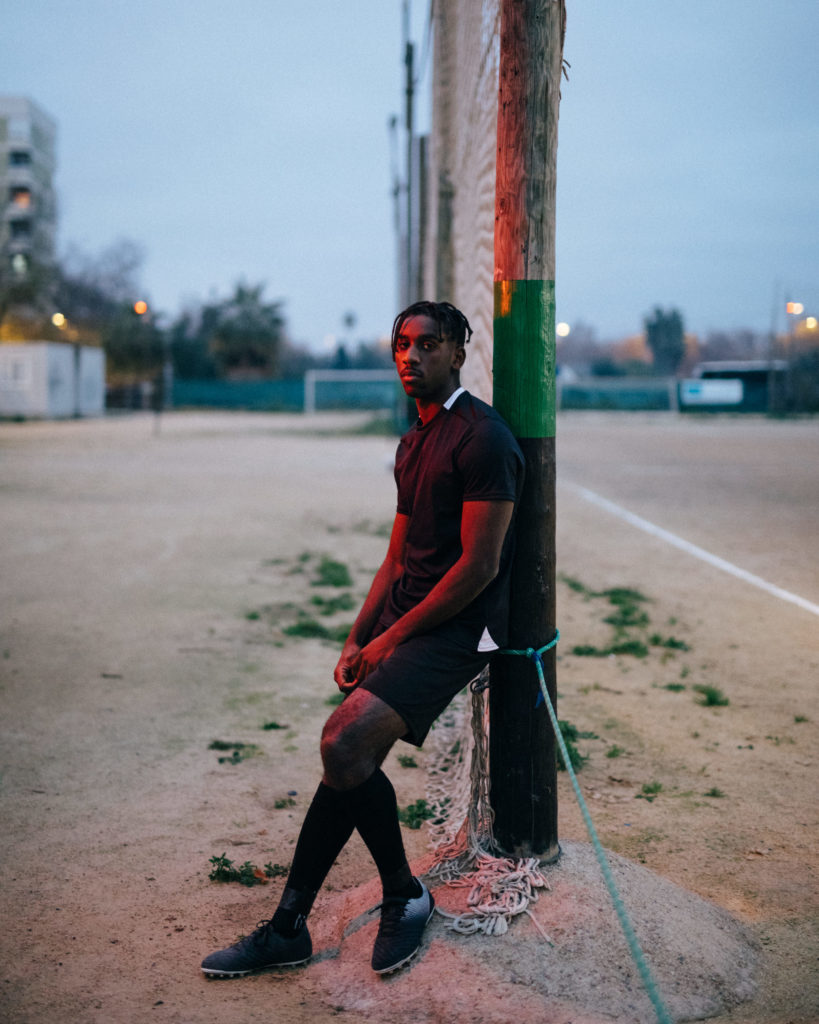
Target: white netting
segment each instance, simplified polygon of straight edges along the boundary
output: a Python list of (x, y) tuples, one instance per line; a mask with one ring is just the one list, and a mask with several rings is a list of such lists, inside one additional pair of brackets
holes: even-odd
[[(432, 129), (430, 133), (426, 246), (423, 262), (425, 294), (452, 302), (466, 313), (475, 332), (460, 380), (476, 396), (492, 402), (492, 340), (493, 336), (495, 188), (500, 48), (500, 0), (436, 0), (432, 8), (434, 44)], [(549, 888), (536, 859), (516, 860), (500, 857), (493, 837), (489, 785), (487, 672), (472, 684), (471, 715), (465, 699), (459, 698), (436, 724), (427, 745), (432, 750), (427, 799), (436, 812), (430, 833), (437, 860), (427, 877), (451, 886), (469, 887), (467, 912), (448, 916), (452, 927), (465, 932), (503, 933), (514, 915), (527, 912), (540, 889)]]
[(433, 113), (429, 152), (429, 191), (424, 280), (425, 292), (438, 299), (450, 301), (465, 312), (475, 332), (460, 379), (471, 392), (489, 403), (492, 399), (492, 365), (495, 179), (499, 54), (500, 0), (436, 0), (433, 10), (434, 41)]
[(516, 859), (500, 856), (493, 834), (489, 791), (488, 706), (488, 673), (486, 669), (469, 687), (471, 695), (471, 715), (467, 696), (460, 695), (439, 720), (430, 735), (429, 748), (427, 800), (434, 813), (430, 827), (430, 836), (437, 860), (425, 877), (452, 887), (469, 888), (466, 911), (452, 914), (436, 906), (451, 928), (465, 934), (480, 932), (489, 935), (504, 934), (514, 916), (526, 912), (547, 941), (551, 941), (528, 909), (538, 899), (538, 890), (550, 888), (536, 858)]

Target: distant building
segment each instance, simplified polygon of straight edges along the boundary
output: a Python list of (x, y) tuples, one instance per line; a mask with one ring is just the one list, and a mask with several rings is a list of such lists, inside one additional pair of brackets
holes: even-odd
[(692, 377), (678, 382), (678, 400), (680, 411), (743, 412), (769, 412), (785, 408), (787, 396), (787, 383), (788, 363), (784, 360), (727, 360), (723, 361), (707, 361), (697, 364), (692, 371)]
[(32, 341), (24, 343), (0, 345), (0, 418), (36, 418), (47, 419), (103, 415), (105, 407), (105, 357), (102, 349), (60, 342)]
[(54, 264), (57, 220), (54, 181), (56, 165), (56, 121), (40, 107), (25, 97), (0, 95), (0, 250), (0, 281), (24, 280), (38, 266), (49, 267)]

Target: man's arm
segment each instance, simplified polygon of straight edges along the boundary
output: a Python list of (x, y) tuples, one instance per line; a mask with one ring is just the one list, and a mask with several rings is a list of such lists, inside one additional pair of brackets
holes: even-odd
[(355, 674), (355, 682), (360, 681), (391, 655), (398, 645), (411, 637), (427, 631), (452, 618), (469, 605), (497, 575), (503, 545), (514, 509), (514, 501), (470, 501), (463, 504), (461, 530), (462, 555), (424, 599), (387, 630), (364, 647), (351, 667)]
[(335, 680), (340, 689), (346, 691), (352, 689), (357, 681), (354, 667), (383, 610), (393, 584), (403, 573), (405, 544), (410, 518), (397, 512), (393, 525), (387, 554), (372, 583), (366, 599), (351, 630), (334, 673)]

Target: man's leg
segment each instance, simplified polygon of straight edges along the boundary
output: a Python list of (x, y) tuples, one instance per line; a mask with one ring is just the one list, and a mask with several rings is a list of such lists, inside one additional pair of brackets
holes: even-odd
[(321, 748), (325, 772), (323, 783), (334, 789), (346, 804), (352, 821), (370, 851), (380, 875), (385, 896), (400, 895), (417, 895), (419, 887), (413, 880), (406, 858), (398, 817), (397, 802), (392, 784), (380, 767), (396, 740), (406, 734), (407, 726), (402, 717), (378, 697), (365, 690), (355, 690), (328, 720), (323, 733)]
[(404, 853), (394, 791), (380, 766), (396, 739), (406, 732), (406, 725), (400, 717), (380, 699), (365, 691), (355, 690), (333, 713), (324, 728), (321, 745), (324, 774), (302, 825), (286, 886), (273, 919), (273, 928), (285, 935), (295, 935), (304, 923), (317, 893), (354, 828), (358, 828), (379, 869), (387, 893), (405, 887), (413, 880)]
[(361, 821), (361, 832), (381, 871), (383, 866), (391, 893), (405, 878), (412, 882), (401, 839), (394, 790), (379, 766), (397, 738), (405, 734), (407, 725), (388, 705), (367, 691), (354, 690), (331, 716), (322, 736), (322, 756), (325, 763), (325, 775), (305, 816), (285, 889), (273, 918), (243, 940), (206, 958), (201, 969), (210, 976), (240, 976), (265, 967), (306, 962), (312, 951), (305, 923), (317, 892), (354, 829)]
[(351, 818), (373, 857), (381, 879), (384, 896), (381, 907), (381, 917), (372, 957), (372, 967), (378, 973), (391, 973), (412, 958), (419, 948), (424, 929), (432, 915), (435, 901), (424, 885), (413, 876), (406, 860), (394, 788), (380, 766), (396, 739), (406, 735), (408, 728), (401, 716), (376, 695), (364, 690), (356, 690), (328, 721), (322, 739), (322, 757), (325, 769), (324, 784), (337, 786), (338, 798), (346, 802)]

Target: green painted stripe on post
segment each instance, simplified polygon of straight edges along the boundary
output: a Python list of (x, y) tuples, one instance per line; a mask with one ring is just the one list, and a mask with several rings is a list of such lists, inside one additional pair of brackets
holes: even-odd
[(494, 294), (493, 404), (518, 438), (550, 438), (555, 436), (556, 395), (555, 374), (555, 281), (496, 281)]

